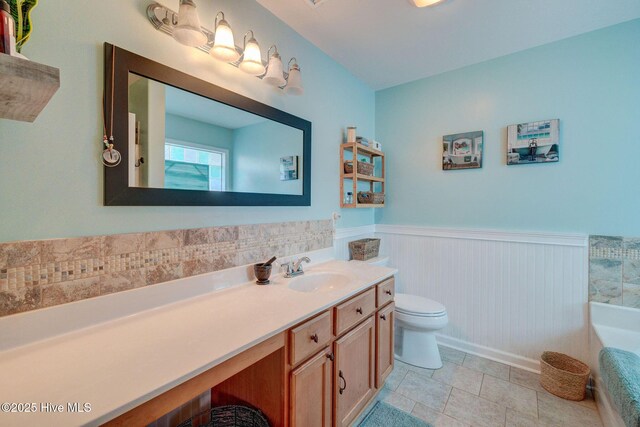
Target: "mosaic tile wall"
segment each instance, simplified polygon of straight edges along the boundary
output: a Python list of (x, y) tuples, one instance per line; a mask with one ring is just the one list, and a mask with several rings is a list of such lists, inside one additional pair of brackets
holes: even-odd
[(589, 295), (590, 301), (594, 301), (636, 308), (640, 308), (640, 238), (628, 238), (608, 236), (590, 236), (589, 245)]
[(0, 316), (8, 315), (70, 302), (247, 264), (264, 261), (274, 255), (281, 257), (333, 246), (333, 228), (331, 220), (323, 220), (164, 231), (64, 239), (0, 243)]

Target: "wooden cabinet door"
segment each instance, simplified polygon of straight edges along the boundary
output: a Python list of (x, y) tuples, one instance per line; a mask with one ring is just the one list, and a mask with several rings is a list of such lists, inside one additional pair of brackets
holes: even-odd
[(351, 423), (374, 395), (375, 360), (375, 326), (374, 317), (370, 316), (357, 327), (339, 339), (335, 341), (335, 361), (334, 392), (336, 427), (347, 426)]
[(290, 426), (295, 427), (331, 427), (332, 421), (333, 362), (334, 356), (330, 346), (292, 372), (290, 388), (291, 397), (290, 402)]
[(395, 318), (394, 314), (395, 304), (391, 303), (378, 311), (376, 317), (376, 388), (381, 388), (387, 377), (392, 371), (394, 362), (394, 322)]

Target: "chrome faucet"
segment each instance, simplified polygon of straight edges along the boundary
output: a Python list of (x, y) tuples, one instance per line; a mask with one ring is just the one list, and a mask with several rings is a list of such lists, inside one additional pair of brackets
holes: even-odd
[(286, 278), (290, 278), (298, 276), (304, 274), (302, 267), (302, 262), (310, 263), (311, 260), (305, 256), (294, 261), (292, 260), (286, 263), (281, 264), (282, 267), (286, 267), (285, 276)]

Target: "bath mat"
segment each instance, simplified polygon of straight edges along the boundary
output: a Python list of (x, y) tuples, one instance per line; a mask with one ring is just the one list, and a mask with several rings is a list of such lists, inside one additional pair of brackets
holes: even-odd
[(378, 401), (359, 425), (359, 427), (432, 427), (431, 425), (392, 406), (383, 402)]

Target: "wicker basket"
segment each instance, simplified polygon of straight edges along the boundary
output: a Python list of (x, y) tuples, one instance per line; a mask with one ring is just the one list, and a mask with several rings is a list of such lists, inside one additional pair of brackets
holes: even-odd
[(368, 191), (361, 191), (357, 193), (358, 203), (363, 204), (383, 204), (384, 202), (385, 194), (380, 192), (376, 193)]
[(211, 411), (211, 422), (206, 426), (217, 427), (268, 427), (270, 426), (267, 420), (260, 411), (245, 406), (237, 405), (229, 405), (225, 406), (214, 407)]
[(557, 396), (568, 400), (579, 401), (584, 399), (586, 394), (586, 387), (590, 374), (590, 368), (582, 362), (567, 355), (560, 353), (547, 351), (542, 354), (541, 359), (541, 369), (540, 384), (544, 389)]
[(374, 258), (378, 256), (380, 243), (380, 239), (371, 238), (367, 238), (349, 242), (349, 246), (351, 254), (352, 259), (355, 260), (366, 261), (366, 260)]
[[(374, 164), (366, 162), (358, 161), (358, 174), (369, 176), (372, 176), (374, 171)], [(353, 160), (349, 160), (344, 162), (344, 171), (348, 174), (353, 173)]]

